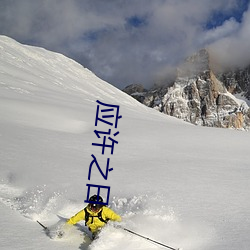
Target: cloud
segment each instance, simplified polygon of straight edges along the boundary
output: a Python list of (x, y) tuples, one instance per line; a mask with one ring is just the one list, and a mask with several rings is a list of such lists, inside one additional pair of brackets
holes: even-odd
[(208, 30), (204, 31), (203, 34), (200, 39), (200, 43), (203, 44), (210, 44), (214, 42), (218, 41), (226, 37), (230, 36), (238, 31), (240, 27), (240, 25), (233, 17), (228, 20), (224, 21), (224, 23), (220, 26), (216, 26), (218, 27)]
[[(250, 39), (250, 9), (243, 14), (242, 22), (237, 24), (239, 26), (235, 29), (234, 29), (229, 33), (220, 39), (215, 40), (214, 42), (210, 44), (210, 51), (214, 54), (215, 59), (218, 63), (223, 65), (226, 67), (244, 67), (250, 64), (250, 55), (249, 57), (250, 45), (249, 41)], [(224, 24), (220, 29), (227, 29), (226, 26), (228, 24)]]
[[(232, 15), (242, 7), (237, 0), (199, 0), (182, 0), (178, 1), (172, 0), (126, 0), (104, 0), (51, 0), (37, 1), (29, 0), (15, 1), (1, 0), (0, 5), (0, 33), (14, 38), (21, 42), (41, 46), (64, 54), (78, 61), (102, 78), (121, 88), (131, 83), (142, 83), (147, 87), (155, 82), (164, 80), (169, 71), (184, 58), (199, 49), (212, 44), (213, 50), (219, 53), (224, 46), (229, 48), (234, 47), (238, 44), (242, 44), (242, 48), (248, 49), (245, 39), (249, 39), (249, 15), (247, 11), (241, 22)], [(219, 24), (214, 18), (220, 15), (226, 20)], [(214, 25), (212, 29), (207, 29), (207, 24), (213, 21)], [(222, 56), (226, 56), (221, 52)]]

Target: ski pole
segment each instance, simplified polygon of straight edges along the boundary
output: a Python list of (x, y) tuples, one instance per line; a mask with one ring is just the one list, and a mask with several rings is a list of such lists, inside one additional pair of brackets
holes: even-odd
[(42, 224), (42, 223), (37, 220), (37, 223), (43, 227), (45, 229), (43, 230), (48, 230), (48, 228)]
[(166, 245), (157, 241), (156, 241), (144, 236), (130, 230), (125, 228), (121, 228), (124, 230), (130, 233), (145, 239), (149, 241), (153, 242), (157, 244), (172, 250), (181, 250), (178, 248), (174, 248)]

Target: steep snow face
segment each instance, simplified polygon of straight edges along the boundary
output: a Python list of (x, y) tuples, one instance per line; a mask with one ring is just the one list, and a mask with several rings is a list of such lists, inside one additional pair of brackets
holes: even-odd
[[(135, 105), (140, 106), (130, 98), (125, 95), (109, 84), (94, 76), (94, 74), (79, 64), (68, 58), (60, 54), (50, 52), (43, 49), (29, 46), (24, 46), (6, 37), (1, 36), (0, 43), (0, 63), (1, 81), (0, 83), (2, 96), (6, 98), (10, 96), (12, 98), (18, 96), (25, 100), (27, 99), (38, 100), (43, 103), (61, 101), (65, 100), (69, 93), (76, 98), (76, 101), (82, 99), (83, 94), (87, 97), (82, 102), (88, 102), (92, 99), (90, 98), (103, 100), (108, 99), (113, 100), (120, 97), (121, 101), (124, 105), (132, 107)], [(95, 79), (95, 84), (93, 84), (93, 79)], [(55, 91), (58, 96), (55, 96)]]
[[(100, 148), (91, 146), (96, 140), (95, 130), (96, 100), (120, 106), (120, 113), (118, 142), (111, 157), (110, 164), (114, 169), (109, 175), (108, 180), (104, 180), (96, 168), (92, 170), (97, 184), (111, 185), (111, 193), (109, 206), (123, 217), (122, 226), (172, 247), (181, 247), (186, 250), (239, 249), (248, 250), (250, 245), (249, 234), (250, 203), (249, 144), (250, 134), (242, 131), (215, 129), (194, 126), (146, 107), (102, 80), (80, 65), (61, 55), (38, 48), (22, 45), (6, 37), (0, 37), (0, 196), (1, 228), (0, 246), (4, 249), (79, 249), (86, 250), (107, 249), (111, 250), (162, 249), (161, 247), (114, 227), (111, 222), (101, 233), (100, 237), (92, 244), (86, 235), (87, 230), (83, 222), (68, 230), (63, 239), (49, 239), (36, 222), (37, 218), (53, 230), (64, 223), (66, 219), (59, 219), (57, 215), (68, 218), (84, 207), (87, 191), (89, 165), (92, 159), (91, 154), (100, 154)], [(108, 129), (104, 124), (102, 129)]]

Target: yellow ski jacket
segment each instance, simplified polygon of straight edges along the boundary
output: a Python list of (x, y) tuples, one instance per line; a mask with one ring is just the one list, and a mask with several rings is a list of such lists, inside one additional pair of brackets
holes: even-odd
[[(121, 217), (109, 208), (104, 206), (97, 212), (95, 212), (91, 211), (88, 207), (85, 208), (89, 214), (89, 216), (88, 221), (85, 221), (86, 224), (92, 233), (94, 233), (98, 231), (98, 229), (102, 228), (106, 223), (104, 221), (108, 221), (109, 220), (121, 222)], [(73, 225), (82, 220), (85, 220), (85, 210), (83, 209), (73, 216), (67, 221), (67, 224), (69, 224)], [(101, 210), (102, 211), (101, 214), (103, 221), (99, 219), (98, 216)]]

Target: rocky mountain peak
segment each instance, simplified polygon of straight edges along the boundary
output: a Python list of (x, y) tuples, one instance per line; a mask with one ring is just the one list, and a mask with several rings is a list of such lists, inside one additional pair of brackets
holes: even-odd
[(216, 127), (243, 129), (248, 129), (250, 126), (250, 111), (249, 107), (245, 101), (237, 98), (232, 94), (237, 93), (248, 93), (245, 88), (249, 87), (250, 76), (249, 71), (244, 70), (239, 72), (229, 72), (221, 74), (215, 74), (212, 68), (210, 57), (208, 50), (203, 49), (189, 57), (178, 67), (176, 79), (171, 86), (167, 86), (155, 87), (147, 91), (138, 91), (129, 93), (139, 101), (148, 106), (156, 109), (168, 115), (171, 115), (197, 125)]
[(206, 49), (202, 49), (193, 55), (189, 57), (178, 67), (177, 72), (177, 77), (193, 77), (197, 75), (201, 75), (206, 73), (206, 72), (210, 70), (210, 65), (209, 54), (207, 50)]

